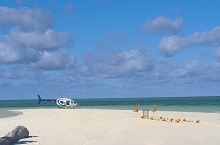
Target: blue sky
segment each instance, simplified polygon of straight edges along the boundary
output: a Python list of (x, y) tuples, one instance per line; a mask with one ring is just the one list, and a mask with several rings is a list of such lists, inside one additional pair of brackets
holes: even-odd
[(0, 0), (0, 99), (36, 99), (38, 93), (43, 97), (50, 96), (55, 99), (57, 95), (67, 94), (71, 94), (72, 98), (87, 98), (142, 97), (188, 96), (211, 96), (220, 94), (220, 15), (219, 2), (215, 0), (206, 1), (202, 0), (196, 0), (192, 2), (169, 0), (140, 0), (136, 1), (120, 0), (65, 0), (59, 1), (47, 0)]

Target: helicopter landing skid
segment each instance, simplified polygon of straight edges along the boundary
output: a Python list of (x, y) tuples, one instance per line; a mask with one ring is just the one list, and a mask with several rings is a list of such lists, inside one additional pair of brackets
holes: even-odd
[(62, 106), (57, 107), (60, 109), (76, 109), (74, 107)]

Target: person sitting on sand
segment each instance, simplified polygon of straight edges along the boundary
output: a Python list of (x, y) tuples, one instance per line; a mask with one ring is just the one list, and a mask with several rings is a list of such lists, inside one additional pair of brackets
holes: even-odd
[(136, 108), (135, 108), (134, 112), (138, 112), (140, 104), (136, 104)]
[(156, 105), (154, 105), (154, 107), (152, 111), (153, 113), (156, 112)]

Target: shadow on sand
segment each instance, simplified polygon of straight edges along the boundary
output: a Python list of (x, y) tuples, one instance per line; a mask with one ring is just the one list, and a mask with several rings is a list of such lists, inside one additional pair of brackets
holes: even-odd
[(11, 145), (18, 145), (23, 144), (27, 144), (35, 142), (36, 142), (38, 141), (34, 141), (26, 140), (24, 139), (35, 138), (39, 136), (28, 136), (28, 137), (21, 139), (13, 144)]

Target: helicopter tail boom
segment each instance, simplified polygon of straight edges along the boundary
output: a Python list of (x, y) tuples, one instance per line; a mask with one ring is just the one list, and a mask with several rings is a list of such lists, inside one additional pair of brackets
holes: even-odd
[(39, 94), (38, 95), (38, 104), (40, 104), (42, 100)]
[(38, 104), (40, 104), (42, 100), (43, 101), (52, 102), (56, 102), (56, 99), (41, 99), (40, 95), (38, 93)]

